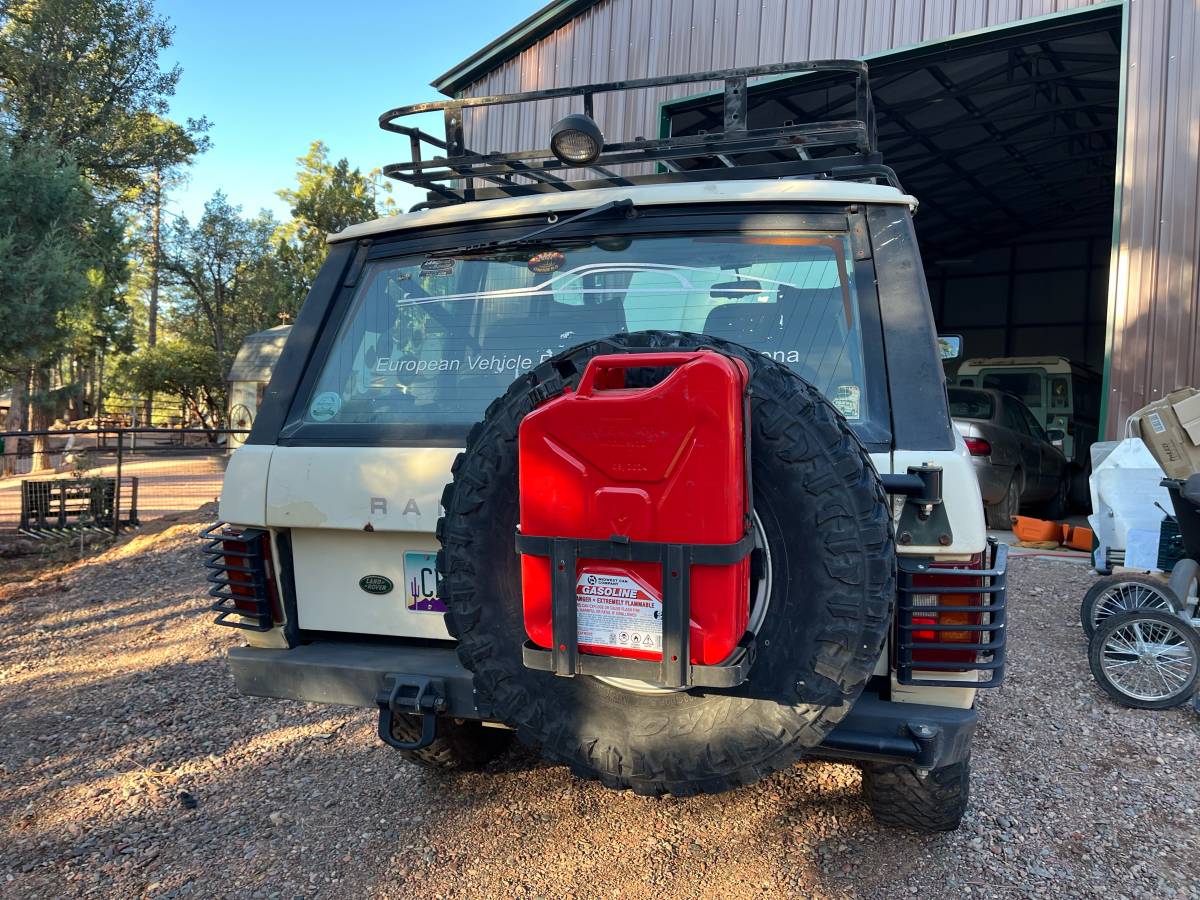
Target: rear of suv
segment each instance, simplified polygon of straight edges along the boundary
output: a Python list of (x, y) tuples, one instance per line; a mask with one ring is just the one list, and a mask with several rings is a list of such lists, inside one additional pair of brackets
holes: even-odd
[[(439, 163), (440, 184), (420, 161), (389, 169), (450, 201), (334, 234), (328, 258), (293, 328), (247, 442), (229, 461), (217, 524), (205, 534), (219, 622), (244, 629), (247, 643), (228, 658), (240, 691), (254, 695), (379, 708), (381, 738), (416, 761), (443, 768), (477, 767), (499, 755), (514, 732), (581, 776), (648, 794), (714, 792), (745, 784), (808, 755), (861, 763), (866, 796), (880, 821), (927, 830), (955, 828), (966, 805), (976, 689), (999, 685), (1004, 670), (1004, 550), (988, 543), (971, 459), (950, 421), (938, 348), (911, 220), (916, 201), (895, 186), (864, 183), (886, 173), (872, 151), (868, 92), (849, 155), (819, 161), (794, 155), (797, 140), (845, 142), (844, 123), (789, 124), (761, 134), (734, 126), (700, 144), (649, 141), (635, 160), (667, 159), (667, 174), (615, 177), (627, 145), (596, 144), (597, 157), (577, 164), (569, 154), (593, 134), (580, 115), (563, 120), (581, 136), (542, 154), (602, 175), (581, 185), (529, 172), (529, 153), (492, 178), (503, 157), (460, 154)], [(613, 398), (681, 386), (675, 370), (713, 353), (734, 360), (747, 377), (745, 403), (728, 407), (729, 428), (745, 436), (745, 535), (731, 545), (655, 544), (638, 533), (645, 469), (670, 440), (686, 451), (699, 439), (687, 420), (701, 399), (681, 387), (672, 405), (582, 405), (569, 432), (541, 436), (545, 474), (534, 480), (521, 424), (532, 412), (606, 386)], [(745, 614), (728, 657), (700, 660), (699, 600), (666, 581), (739, 559)], [(541, 502), (543, 523), (572, 501), (568, 480), (607, 457), (618, 443), (624, 461), (606, 468), (632, 486), (604, 488), (611, 509), (594, 539), (521, 535), (531, 497)], [(660, 582), (610, 580), (644, 608), (643, 629), (584, 632), (584, 597), (597, 581), (584, 556), (631, 566), (639, 559), (661, 561)], [(531, 627), (529, 559), (549, 556), (543, 632)], [(673, 481), (678, 453), (670, 451), (655, 476), (699, 512), (718, 494)], [(775, 151), (785, 160), (683, 174), (696, 159)], [(758, 69), (694, 75), (743, 91)], [(798, 67), (848, 70), (866, 92), (865, 65), (817, 63)], [(446, 119), (462, 122), (462, 101), (445, 101)], [(497, 187), (474, 189), (469, 174), (483, 171)], [(590, 110), (592, 94), (621, 86), (577, 88)], [(618, 367), (642, 374), (602, 385)], [(462, 136), (448, 123), (446, 149)]]

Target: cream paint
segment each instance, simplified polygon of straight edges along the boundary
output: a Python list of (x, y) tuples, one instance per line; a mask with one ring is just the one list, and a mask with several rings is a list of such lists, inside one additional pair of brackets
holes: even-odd
[[(934, 452), (896, 450), (893, 454), (894, 472), (906, 472), (909, 467), (926, 463), (943, 467), (943, 501), (952, 531), (953, 541), (948, 547), (932, 545), (897, 548), (900, 554), (966, 558), (984, 551), (987, 545), (986, 527), (978, 482), (968, 452), (961, 436), (955, 431), (955, 450)], [(976, 692), (973, 688), (948, 688), (898, 685), (893, 674), (891, 699), (896, 702), (926, 704), (947, 707), (969, 708), (974, 704)], [(956, 673), (925, 673), (930, 677), (973, 684), (978, 680), (978, 672)], [(914, 674), (919, 678), (922, 673), (918, 670)]]
[[(913, 545), (896, 548), (900, 555), (969, 556), (982, 551), (986, 546), (987, 537), (978, 485), (965, 445), (956, 432), (956, 448), (951, 451), (896, 451), (892, 454), (872, 454), (871, 458), (880, 473), (906, 472), (908, 467), (929, 463), (943, 468), (943, 500), (954, 536), (950, 547)], [(890, 635), (873, 673), (877, 675), (889, 676), (891, 680), (891, 699), (896, 702), (933, 705), (946, 707), (969, 708), (974, 704), (976, 690), (899, 685), (890, 671)], [(975, 683), (979, 674), (971, 673), (937, 673), (932, 677)]]
[[(409, 610), (406, 605), (406, 579), (403, 560), (406, 551), (437, 552), (438, 542), (430, 533), (379, 531), (372, 532), (303, 528), (292, 531), (294, 567), (298, 596), (298, 624), (301, 629), (450, 640), (442, 613)], [(358, 582), (365, 575), (382, 575), (393, 583), (394, 589), (385, 595), (370, 594), (361, 589)]]
[(450, 476), (451, 465), (459, 450), (449, 448), (341, 447), (275, 447), (266, 499), (266, 524), (274, 527), (315, 528), (358, 531), (434, 533), (439, 515), (441, 493)]
[(352, 226), (328, 237), (330, 243), (419, 228), (452, 224), (465, 221), (476, 222), (515, 216), (588, 209), (614, 199), (631, 199), (639, 206), (685, 204), (766, 202), (775, 201), (894, 204), (916, 209), (917, 199), (890, 186), (830, 180), (797, 179), (793, 180), (745, 180), (741, 181), (647, 185), (568, 191), (450, 205), (430, 210), (383, 218)]
[(222, 521), (245, 526), (266, 526), (265, 512), (269, 467), (275, 446), (245, 445), (236, 450), (229, 459), (225, 473), (219, 503), (219, 516)]

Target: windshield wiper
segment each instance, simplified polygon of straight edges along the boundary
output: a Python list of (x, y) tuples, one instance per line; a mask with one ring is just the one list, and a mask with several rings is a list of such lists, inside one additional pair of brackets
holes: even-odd
[(598, 217), (614, 212), (622, 212), (625, 218), (634, 218), (638, 215), (632, 199), (626, 198), (607, 202), (564, 219), (557, 219), (544, 226), (518, 237), (486, 242), (455, 249), (431, 252), (428, 256), (432, 258), (452, 256), (472, 255), (482, 252), (505, 248), (512, 248), (540, 243), (541, 236), (556, 229), (585, 219)]

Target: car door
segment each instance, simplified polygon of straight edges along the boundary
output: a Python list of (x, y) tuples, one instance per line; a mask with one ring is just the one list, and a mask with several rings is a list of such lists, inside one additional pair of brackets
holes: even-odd
[(1030, 410), (1023, 404), (1019, 404), (1019, 408), (1026, 421), (1032, 436), (1037, 443), (1040, 461), (1039, 472), (1040, 489), (1046, 497), (1053, 496), (1057, 490), (1063, 464), (1062, 455), (1050, 442), (1047, 434)]
[(1044, 490), (1041, 479), (1041, 454), (1028, 422), (1022, 412), (1022, 406), (1016, 398), (1009, 396), (1002, 396), (1004, 424), (1014, 434), (1019, 450), (1021, 468), (1024, 474), (1024, 485), (1022, 493), (1022, 500), (1036, 499), (1041, 496)]

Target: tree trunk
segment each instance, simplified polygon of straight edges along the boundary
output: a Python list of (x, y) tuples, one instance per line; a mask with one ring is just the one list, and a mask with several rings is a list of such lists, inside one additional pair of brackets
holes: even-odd
[[(157, 344), (157, 327), (159, 300), (161, 245), (162, 178), (160, 169), (156, 167), (152, 177), (152, 212), (151, 235), (152, 244), (150, 258), (150, 289), (148, 313), (148, 328), (147, 343), (150, 348)], [(149, 393), (145, 398), (142, 419), (145, 427), (152, 427), (153, 403), (153, 394)]]
[[(48, 429), (50, 422), (50, 411), (48, 403), (49, 372), (44, 366), (34, 367), (31, 394), (31, 430), (35, 431)], [(31, 474), (50, 468), (48, 449), (48, 437), (44, 434), (33, 436), (33, 448), (31, 466)]]
[[(27, 375), (23, 373), (13, 382), (12, 389), (11, 405), (4, 424), (4, 431), (11, 432), (23, 430), (27, 389)], [(6, 435), (4, 439), (2, 475), (9, 476), (15, 473), (20, 438)]]

